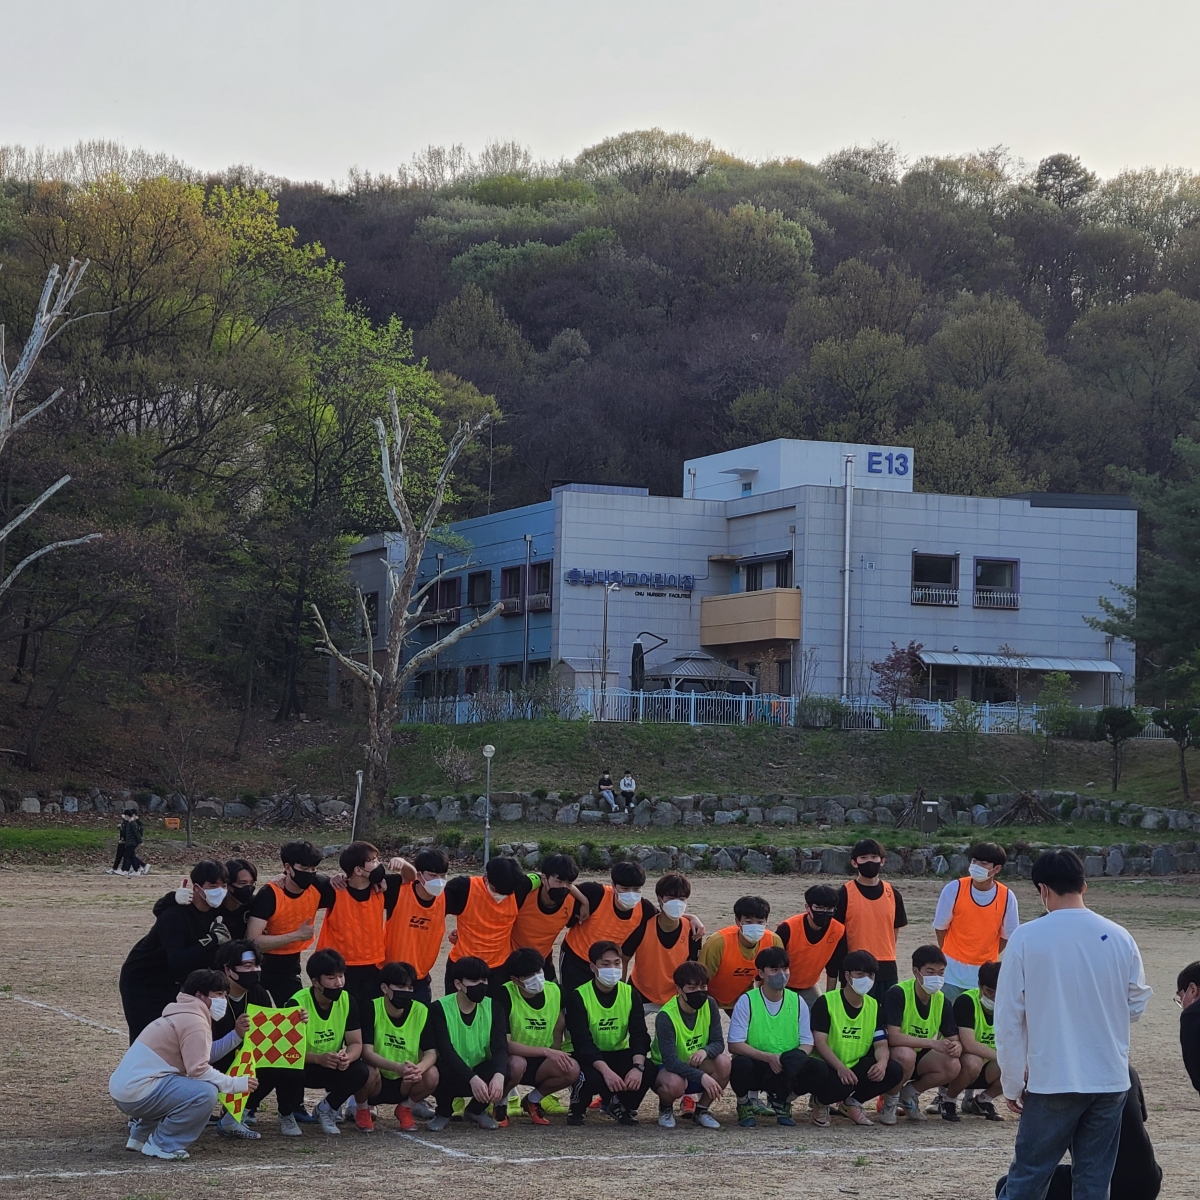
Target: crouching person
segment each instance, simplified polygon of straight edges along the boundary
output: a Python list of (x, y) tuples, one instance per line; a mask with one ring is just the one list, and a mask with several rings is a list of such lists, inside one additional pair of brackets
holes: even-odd
[(822, 1076), (810, 1059), (813, 1043), (808, 1006), (802, 1001), (798, 991), (789, 990), (790, 962), (787, 950), (778, 946), (760, 951), (756, 957), (757, 985), (737, 999), (731, 1018), (729, 1033), (730, 1048), (733, 1054), (731, 1081), (737, 1104), (738, 1125), (752, 1129), (757, 1124), (755, 1106), (751, 1101), (751, 1092), (765, 1091), (778, 1125), (795, 1126), (790, 1110), (789, 1095), (808, 1093)]
[(502, 1012), (489, 996), (489, 969), (486, 962), (474, 956), (464, 956), (447, 964), (447, 979), (453, 989), (430, 1009), (438, 1065), (437, 1114), (428, 1124), (429, 1131), (442, 1132), (450, 1122), (454, 1098), (468, 1098), (463, 1119), (474, 1122), (481, 1129), (496, 1130), (500, 1125), (487, 1110), (489, 1106), (499, 1104), (507, 1094), (508, 1030)]
[(812, 1087), (815, 1105), (812, 1119), (815, 1126), (829, 1125), (831, 1104), (841, 1103), (843, 1113), (858, 1125), (871, 1125), (861, 1103), (884, 1094), (885, 1104), (881, 1121), (894, 1126), (903, 1068), (891, 1058), (880, 1006), (870, 993), (875, 985), (879, 963), (871, 953), (861, 950), (848, 953), (842, 961), (840, 987), (821, 996), (812, 1007), (811, 1019), (815, 1048), (820, 1058)]
[(997, 960), (981, 964), (978, 970), (978, 987), (962, 992), (953, 1003), (953, 1011), (963, 1052), (963, 1060), (976, 1060), (982, 1065), (972, 1077), (970, 1062), (948, 1089), (948, 1097), (953, 1099), (961, 1092), (963, 1096), (961, 1113), (980, 1116), (990, 1121), (1003, 1120), (995, 1108), (994, 1098), (1000, 1095), (1002, 1088), (993, 1027), (995, 996), (1001, 965)]
[(437, 1058), (432, 1029), (428, 1020), (429, 1008), (414, 997), (418, 981), (415, 968), (407, 962), (384, 963), (380, 976), (381, 995), (365, 1013), (362, 1031), (363, 1059), (371, 1070), (367, 1086), (367, 1099), (370, 1104), (392, 1104), (401, 1130), (410, 1131), (417, 1127), (412, 1105), (434, 1093), (438, 1083)]
[(667, 1129), (675, 1126), (674, 1101), (692, 1095), (697, 1101), (691, 1113), (694, 1123), (709, 1130), (721, 1127), (708, 1109), (722, 1094), (730, 1079), (731, 1057), (725, 1050), (719, 1007), (708, 993), (708, 970), (697, 961), (685, 961), (676, 967), (672, 975), (675, 993), (662, 1007), (656, 1016), (655, 1033), (650, 1052), (650, 1073), (652, 1086), (659, 1098), (659, 1125)]
[(162, 1016), (148, 1024), (138, 1035), (111, 1076), (108, 1090), (119, 1109), (133, 1120), (125, 1148), (159, 1159), (180, 1160), (190, 1157), (187, 1148), (203, 1132), (219, 1092), (252, 1092), (258, 1084), (252, 1076), (230, 1077), (211, 1067), (212, 1021), (225, 1015), (228, 987), (224, 974), (208, 968), (190, 972), (174, 1002), (167, 1005)]

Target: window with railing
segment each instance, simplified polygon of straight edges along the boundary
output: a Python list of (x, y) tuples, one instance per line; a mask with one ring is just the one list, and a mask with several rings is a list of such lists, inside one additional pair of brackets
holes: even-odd
[(979, 608), (1000, 609), (1016, 609), (1020, 608), (1018, 560), (994, 559), (976, 559), (975, 564), (974, 606)]
[(549, 611), (551, 607), (551, 593), (552, 563), (548, 562), (532, 563), (530, 567), (530, 583), (528, 599), (528, 604), (530, 611)]
[(467, 578), (467, 605), (484, 608), (490, 604), (492, 580), (490, 571), (482, 571), (469, 574)]
[(911, 604), (942, 606), (957, 606), (959, 602), (959, 560), (957, 555), (922, 554), (914, 552), (912, 560)]
[(518, 567), (503, 568), (501, 575), (500, 598), (504, 606), (503, 610), (506, 615), (521, 612), (522, 586), (523, 567)]

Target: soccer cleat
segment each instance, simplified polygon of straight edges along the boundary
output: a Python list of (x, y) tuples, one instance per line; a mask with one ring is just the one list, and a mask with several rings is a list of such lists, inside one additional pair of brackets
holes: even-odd
[[(997, 1110), (992, 1099), (986, 1096), (977, 1096), (974, 1101), (978, 1115), (982, 1115), (988, 1121), (1001, 1121), (1004, 1119)], [(963, 1111), (966, 1111), (965, 1106)]]
[(543, 1097), (540, 1106), (543, 1113), (549, 1115), (562, 1114), (568, 1111), (567, 1107), (562, 1104), (555, 1095), (548, 1095)]
[(451, 1118), (442, 1114), (437, 1114), (428, 1122), (427, 1129), (432, 1132), (440, 1132), (445, 1130), (448, 1126)]
[(843, 1101), (842, 1106), (842, 1114), (859, 1126), (871, 1126), (872, 1122), (863, 1110), (860, 1104), (853, 1102)]
[(815, 1104), (812, 1108), (812, 1115), (811, 1120), (813, 1124), (819, 1127), (828, 1127), (830, 1124), (830, 1105)]
[(297, 1116), (293, 1114), (280, 1115), (279, 1124), (279, 1128), (281, 1135), (289, 1137), (301, 1137), (302, 1133), (297, 1122)]
[(898, 1096), (886, 1096), (880, 1118), (882, 1124), (888, 1126), (894, 1126), (897, 1122)]
[(596, 1095), (588, 1106), (590, 1110), (596, 1110), (601, 1108), (601, 1099), (599, 1095)]
[(412, 1107), (401, 1104), (395, 1107), (395, 1116), (401, 1130), (407, 1132), (412, 1131), (416, 1129), (416, 1123)]
[(573, 1105), (568, 1111), (567, 1122), (568, 1126), (581, 1126), (584, 1124), (587, 1110), (581, 1106), (577, 1107)]
[(368, 1106), (356, 1108), (354, 1115), (354, 1121), (356, 1128), (363, 1132), (374, 1132), (374, 1124), (371, 1112)]
[(493, 1105), (492, 1116), (498, 1128), (507, 1128), (509, 1123), (508, 1108), (506, 1101)]
[(764, 1103), (759, 1099), (754, 1099), (750, 1101), (750, 1105), (756, 1117), (771, 1117), (775, 1115), (775, 1111), (773, 1107)]
[(960, 1122), (961, 1118), (959, 1114), (956, 1101), (949, 1098), (942, 1102), (940, 1107), (941, 1117), (943, 1121), (952, 1122)]
[(414, 1101), (411, 1106), (411, 1110), (414, 1118), (418, 1121), (427, 1121), (432, 1119), (435, 1114), (435, 1110), (424, 1101)]
[(508, 1097), (506, 1104), (506, 1111), (508, 1116), (513, 1117), (519, 1116), (522, 1110), (522, 1104), (521, 1097), (514, 1093)]
[(914, 1092), (907, 1092), (903, 1089), (899, 1097), (905, 1116), (909, 1119), (915, 1121), (926, 1121), (926, 1115), (921, 1108), (919, 1096)]
[(797, 1124), (791, 1114), (790, 1107), (785, 1101), (777, 1101), (772, 1103), (772, 1110), (777, 1124), (786, 1127), (793, 1127)]
[(244, 1110), (241, 1123), (247, 1127), (253, 1127), (257, 1125), (257, 1110), (248, 1108)]
[(676, 1121), (673, 1109), (661, 1109), (657, 1119), (657, 1124), (661, 1127), (667, 1129), (673, 1129), (676, 1125)]
[(452, 1102), (452, 1119), (462, 1119), (466, 1108), (467, 1101), (465, 1097), (455, 1097)]
[(124, 1148), (128, 1151), (140, 1152), (145, 1143), (137, 1139), (131, 1135), (129, 1136)]
[(257, 1140), (261, 1139), (261, 1134), (247, 1128), (226, 1112), (216, 1124), (216, 1130), (219, 1136), (232, 1139)]
[(185, 1149), (168, 1150), (160, 1149), (151, 1139), (142, 1146), (141, 1153), (146, 1156), (171, 1161), (187, 1160), (190, 1156)]
[(694, 1124), (707, 1129), (721, 1129), (719, 1121), (706, 1109), (697, 1108), (693, 1118)]
[(753, 1105), (749, 1103), (738, 1103), (736, 1107), (737, 1122), (740, 1127), (747, 1128), (751, 1128), (756, 1127), (757, 1123)]
[(549, 1125), (550, 1123), (543, 1110), (542, 1103), (529, 1101), (527, 1098), (521, 1101), (521, 1106), (535, 1125)]
[(306, 1109), (302, 1107), (292, 1114), (295, 1120), (301, 1124), (314, 1124), (318, 1123), (318, 1119), (314, 1113), (311, 1113)]
[(638, 1124), (638, 1117), (636, 1112), (632, 1111), (622, 1104), (616, 1106), (612, 1114), (620, 1125), (626, 1126), (630, 1126)]
[(500, 1124), (485, 1110), (477, 1114), (473, 1114), (469, 1113), (465, 1114), (464, 1119), (473, 1121), (480, 1130), (494, 1131), (500, 1128)]
[(696, 1098), (691, 1095), (685, 1095), (681, 1101), (680, 1108), (681, 1116), (686, 1117), (692, 1117), (695, 1113), (697, 1109)]
[(322, 1101), (315, 1110), (315, 1114), (324, 1133), (333, 1136), (340, 1136), (336, 1115), (327, 1101)]

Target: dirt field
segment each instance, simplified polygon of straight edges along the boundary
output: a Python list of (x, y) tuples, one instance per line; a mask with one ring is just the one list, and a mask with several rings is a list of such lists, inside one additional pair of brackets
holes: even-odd
[[(728, 1093), (714, 1111), (726, 1127), (709, 1133), (682, 1121), (673, 1132), (657, 1128), (653, 1095), (644, 1103), (641, 1127), (626, 1130), (593, 1112), (585, 1128), (535, 1128), (523, 1118), (491, 1135), (456, 1123), (441, 1135), (400, 1135), (390, 1115), (382, 1115), (372, 1136), (347, 1127), (337, 1140), (309, 1125), (299, 1141), (279, 1137), (272, 1100), (264, 1108), (258, 1144), (231, 1144), (206, 1131), (184, 1164), (157, 1163), (124, 1151), (124, 1121), (107, 1096), (107, 1077), (127, 1046), (116, 981), (125, 951), (148, 926), (151, 902), (173, 881), (162, 875), (130, 881), (101, 874), (0, 868), (0, 1084), (5, 1100), (0, 1138), (0, 1182), (7, 1198), (54, 1196), (95, 1200), (190, 1200), (216, 1194), (291, 1200), (299, 1192), (329, 1196), (383, 1197), (440, 1195), (570, 1197), (606, 1200), (673, 1193), (722, 1200), (755, 1192), (833, 1200), (842, 1196), (988, 1199), (1010, 1156), (1016, 1121), (992, 1125), (977, 1118), (866, 1130), (838, 1121), (831, 1127), (737, 1129)], [(1102, 881), (1088, 893), (1094, 908), (1127, 925), (1138, 938), (1156, 996), (1134, 1035), (1133, 1061), (1142, 1074), (1167, 1198), (1194, 1194), (1200, 1182), (1199, 1102), (1180, 1064), (1172, 981), (1179, 966), (1200, 954), (1200, 884), (1184, 879)], [(691, 908), (712, 930), (728, 921), (734, 898), (752, 888), (767, 896), (780, 919), (801, 905), (798, 877), (736, 878), (706, 877), (697, 879)], [(900, 880), (911, 922), (902, 939), (901, 960), (927, 935), (939, 884)], [(1016, 886), (1026, 917), (1039, 903), (1030, 884)]]

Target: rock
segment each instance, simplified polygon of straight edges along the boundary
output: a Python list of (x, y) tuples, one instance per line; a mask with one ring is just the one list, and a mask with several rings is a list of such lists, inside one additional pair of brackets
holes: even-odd
[(607, 814), (607, 820), (609, 824), (619, 825), (629, 823), (629, 814), (623, 811), (617, 811)]
[(958, 877), (962, 877), (967, 874), (969, 867), (969, 859), (965, 854), (959, 853), (950, 855), (949, 862), (950, 873)]
[(168, 797), (167, 802), (166, 811), (174, 812), (184, 814), (188, 811), (188, 805), (186, 797), (181, 794), (177, 793)]
[(555, 820), (558, 805), (548, 800), (526, 808), (526, 819), (532, 822), (551, 822)]
[(715, 869), (722, 871), (731, 871), (736, 870), (737, 864), (727, 850), (723, 848), (717, 854), (713, 856), (712, 864)]
[(77, 813), (79, 810), (79, 799), (73, 796), (64, 796), (62, 803), (63, 811), (67, 813)]
[[(679, 871), (685, 874), (695, 869), (698, 865), (700, 860), (686, 853), (681, 852), (677, 857), (676, 866)], [(702, 815), (697, 812), (697, 816)]]
[(1193, 873), (1200, 869), (1200, 854), (1193, 852), (1184, 852), (1176, 854), (1176, 871), (1179, 872)]
[(508, 822), (519, 821), (523, 819), (524, 815), (524, 806), (519, 803), (505, 803), (500, 806), (497, 815), (498, 820)]
[(1104, 873), (1105, 865), (1105, 860), (1102, 856), (1090, 855), (1084, 858), (1084, 867), (1085, 875), (1091, 877), (1096, 877), (1100, 876)]
[(702, 826), (704, 823), (704, 816), (702, 812), (698, 811), (691, 811), (683, 814), (683, 824), (686, 826)]
[(731, 824), (736, 822), (740, 814), (736, 812), (725, 810), (719, 810), (714, 813), (714, 824), (719, 826)]
[(1123, 874), (1128, 875), (1140, 875), (1146, 870), (1149, 860), (1143, 857), (1131, 856), (1126, 858)]
[(742, 866), (748, 873), (763, 874), (770, 874), (773, 870), (772, 860), (767, 856), (756, 850), (751, 849), (747, 851), (742, 860)]
[[(345, 815), (351, 811), (351, 806), (344, 801), (336, 800), (326, 800), (317, 805), (318, 811), (321, 815), (336, 817)], [(439, 814), (439, 820), (442, 819)]]
[(600, 811), (600, 805), (596, 796), (592, 794), (582, 795), (579, 802), (582, 811)]
[(21, 802), (20, 811), (25, 814), (39, 814), (42, 808), (40, 800), (36, 797), (25, 797)]
[(62, 810), (61, 805), (55, 801), (50, 801), (42, 805), (41, 810), (41, 815), (60, 815)]
[(797, 850), (792, 847), (783, 847), (776, 851), (774, 858), (775, 863), (783, 863), (790, 869), (794, 869), (797, 857)]
[[(434, 819), (439, 823), (455, 823), (463, 820), (463, 805), (457, 799), (445, 798), (441, 803)], [(318, 808), (324, 808), (323, 804)]]
[[(120, 811), (115, 800), (111, 801), (93, 788), (94, 794), (89, 796), (89, 800), (97, 813), (104, 813)], [(132, 801), (125, 801), (131, 805)]]
[(910, 855), (906, 864), (906, 873), (914, 875), (923, 875), (927, 869), (927, 862), (926, 855), (920, 851), (914, 851)]
[(656, 805), (654, 809), (651, 822), (654, 826), (663, 827), (673, 826), (680, 823), (682, 819), (682, 812), (674, 803), (663, 802)]
[(1032, 858), (1028, 855), (1023, 854), (1018, 856), (1016, 864), (1017, 873), (1020, 877), (1027, 878), (1031, 877), (1032, 867)]
[(975, 826), (980, 827), (986, 827), (991, 818), (990, 812), (986, 809), (981, 812), (977, 810), (973, 815), (973, 821)]
[(539, 852), (534, 851), (525, 854), (521, 861), (526, 868), (535, 868), (539, 865), (541, 856)]
[(892, 850), (888, 850), (886, 854), (885, 861), (883, 868), (883, 873), (888, 874), (897, 874), (902, 872), (904, 867), (904, 861), (901, 855)]
[(965, 826), (969, 826), (973, 824), (973, 816), (968, 810), (959, 810), (954, 815), (954, 820), (956, 825)]
[(439, 809), (439, 805), (431, 800), (422, 804), (417, 810), (415, 814), (416, 818), (420, 820), (432, 820), (436, 819)]
[(1174, 873), (1176, 868), (1176, 859), (1173, 849), (1167, 845), (1161, 845), (1154, 848), (1150, 857), (1150, 869), (1152, 874), (1163, 875)]
[(604, 823), (604, 814), (597, 810), (581, 809), (579, 816), (579, 821), (582, 824), (597, 825)]
[(762, 808), (757, 806), (752, 805), (746, 809), (746, 823), (755, 825), (763, 823), (764, 816)]
[(1146, 811), (1142, 816), (1140, 823), (1140, 828), (1148, 830), (1158, 830), (1164, 823), (1163, 814), (1153, 811)]
[(821, 853), (820, 859), (821, 869), (823, 873), (834, 875), (846, 875), (850, 874), (849, 851), (835, 848), (826, 848)]
[(825, 805), (824, 813), (823, 813), (825, 821), (832, 825), (845, 825), (845, 809), (838, 803), (831, 801)]
[(876, 825), (888, 827), (895, 825), (895, 816), (889, 807), (879, 806), (874, 809), (873, 817)]
[(775, 825), (796, 824), (798, 819), (797, 812), (794, 807), (785, 805), (778, 805), (767, 810), (765, 815), (768, 822)]
[[(488, 801), (485, 796), (480, 796), (468, 804), (466, 812), (467, 817), (474, 820), (483, 821), (487, 819)], [(493, 807), (492, 811), (494, 814), (495, 810)]]
[(149, 813), (157, 813), (165, 811), (166, 803), (162, 797), (156, 794), (151, 794), (146, 806)]
[(410, 814), (413, 810), (413, 806), (407, 797), (396, 797), (393, 801), (393, 812), (395, 817), (404, 817)]
[(941, 876), (949, 873), (949, 864), (945, 856), (939, 854), (934, 857), (932, 861), (931, 866), (936, 875)]
[(822, 872), (822, 864), (820, 859), (805, 859), (800, 864), (800, 870), (802, 874), (813, 874)]
[(647, 872), (655, 871), (660, 872), (670, 870), (673, 865), (673, 855), (661, 849), (651, 849), (648, 854), (638, 856), (640, 864)]
[(247, 818), (253, 816), (253, 810), (248, 806), (240, 802), (232, 801), (223, 805), (223, 815), (227, 818)]
[(857, 825), (866, 825), (871, 823), (872, 818), (872, 814), (866, 810), (861, 808), (851, 808), (845, 814), (845, 819), (847, 823)]
[(1117, 848), (1113, 848), (1109, 852), (1106, 859), (1105, 872), (1107, 876), (1114, 877), (1122, 874), (1125, 864), (1125, 857), (1121, 850)]
[(648, 800), (643, 800), (635, 806), (630, 823), (636, 827), (648, 827), (653, 820), (654, 804)]
[(581, 805), (577, 801), (563, 806), (557, 810), (555, 817), (555, 822), (559, 824), (571, 825), (578, 824), (581, 811)]
[(721, 808), (721, 802), (717, 796), (713, 795), (705, 795), (700, 802), (699, 808), (700, 814), (711, 816)]
[(198, 817), (217, 818), (223, 816), (223, 807), (219, 802), (205, 799), (196, 803), (194, 810), (194, 815)]

